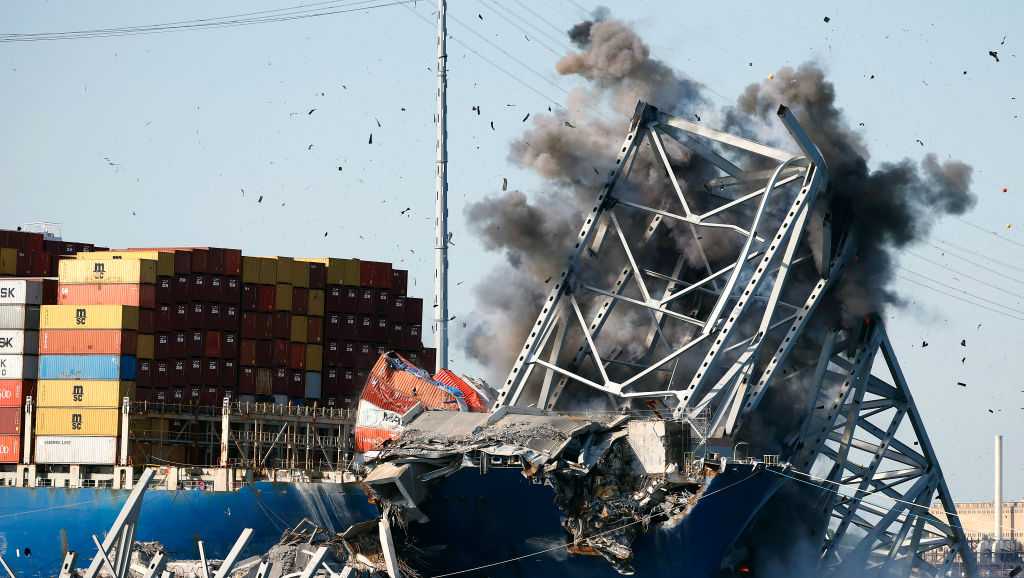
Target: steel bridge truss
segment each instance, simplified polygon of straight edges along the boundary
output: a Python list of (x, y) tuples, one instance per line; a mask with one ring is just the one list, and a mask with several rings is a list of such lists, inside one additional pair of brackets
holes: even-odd
[[(829, 522), (823, 530), (822, 569), (827, 577), (863, 576), (865, 566), (878, 576), (947, 575), (958, 557), (968, 575), (975, 575), (975, 562), (936, 456), (892, 346), (881, 322), (875, 321), (856, 346), (850, 347), (838, 332), (827, 336), (818, 365), (812, 368), (815, 395), (810, 398), (809, 416), (795, 442), (792, 463), (797, 481), (822, 487), (821, 507)], [(940, 518), (928, 509), (935, 502), (948, 514)]]
[[(820, 193), (828, 188), (825, 160), (789, 110), (780, 106), (778, 118), (802, 154), (793, 154), (665, 114), (640, 102), (611, 171), (577, 237), (567, 266), (551, 289), (498, 396), (496, 405), (547, 408), (572, 408), (582, 395), (624, 410), (635, 400), (660, 400), (693, 429), (702, 442), (728, 442), (757, 408), (773, 384), (798, 377), (810, 393), (802, 428), (788, 441), (793, 481), (822, 486), (823, 542), (821, 565), (827, 576), (863, 575), (865, 566), (881, 571), (904, 565), (908, 572), (939, 574), (959, 558), (971, 576), (975, 565), (939, 465), (881, 322), (870, 319), (862, 332), (814, 327), (829, 337), (800, 340), (809, 320), (855, 250), (856, 241), (847, 231), (833, 231), (827, 211), (814, 209)], [(879, 350), (892, 379), (888, 382), (870, 374)], [(927, 513), (934, 498), (952, 515), (949, 522)], [(648, 181), (639, 186), (630, 177), (636, 167)], [(793, 358), (799, 342), (812, 345)], [(808, 475), (824, 467), (820, 480)]]

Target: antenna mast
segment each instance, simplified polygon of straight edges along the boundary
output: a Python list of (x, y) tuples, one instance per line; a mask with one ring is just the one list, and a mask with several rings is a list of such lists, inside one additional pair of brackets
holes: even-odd
[(436, 354), (436, 372), (448, 367), (448, 264), (447, 253), (448, 249), (447, 172), (447, 132), (446, 109), (447, 70), (446, 59), (446, 0), (438, 0), (437, 64), (436, 158), (435, 238), (434, 317), (434, 335)]

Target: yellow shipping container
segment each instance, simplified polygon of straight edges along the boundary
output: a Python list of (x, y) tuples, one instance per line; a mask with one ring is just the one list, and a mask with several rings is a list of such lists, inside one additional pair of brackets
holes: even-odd
[(16, 265), (17, 257), (17, 249), (13, 248), (0, 248), (0, 275), (15, 275), (17, 271)]
[(135, 383), (130, 381), (92, 380), (39, 380), (37, 384), (36, 404), (38, 408), (119, 408), (123, 397), (134, 397)]
[(313, 371), (318, 372), (322, 371), (323, 350), (321, 345), (308, 344), (306, 345), (305, 368), (308, 371)]
[(308, 337), (307, 333), (308, 329), (308, 322), (306, 316), (296, 315), (291, 315), (291, 331), (290, 342), (306, 343)]
[(359, 261), (354, 259), (343, 259), (323, 257), (324, 258), (302, 258), (303, 261), (320, 263), (325, 264), (327, 284), (332, 285), (345, 285), (358, 286), (360, 281), (360, 272)]
[(154, 335), (150, 334), (138, 334), (137, 338), (136, 357), (140, 359), (154, 359), (155, 355), (155, 350)]
[(309, 287), (310, 268), (308, 262), (293, 260), (291, 264), (291, 284), (296, 287), (307, 288)]
[(243, 256), (242, 267), (242, 279), (243, 283), (253, 284), (257, 284), (261, 283), (262, 265), (264, 259), (259, 257)]
[(292, 284), (293, 280), (293, 264), (294, 260), (290, 257), (274, 256), (276, 257), (270, 257), (276, 264), (277, 273), (276, 282), (279, 283)]
[(109, 259), (120, 260), (150, 260), (156, 262), (156, 274), (160, 276), (172, 276), (175, 274), (174, 267), (174, 254), (169, 252), (154, 251), (116, 251), (82, 252), (76, 254), (74, 258), (85, 260), (105, 260)]
[(59, 264), (59, 282), (66, 284), (119, 283), (127, 284), (148, 283), (156, 283), (157, 262), (152, 260), (100, 259), (95, 260), (75, 259), (60, 259)]
[(40, 325), (41, 329), (119, 329), (138, 330), (138, 308), (130, 306), (114, 305), (43, 305), (41, 310)]
[(289, 311), (292, 309), (293, 295), (293, 289), (291, 285), (283, 284), (276, 284), (274, 309), (278, 311)]
[(120, 410), (116, 408), (109, 409), (89, 408), (40, 408), (36, 413), (35, 434), (39, 436), (50, 435), (73, 436), (117, 436), (119, 431), (120, 415)]
[(260, 267), (259, 284), (277, 284), (279, 277), (277, 261), (273, 258), (261, 258)]
[(325, 306), (325, 291), (316, 289), (310, 289), (308, 293), (307, 306), (307, 311), (308, 315), (318, 317), (324, 316)]

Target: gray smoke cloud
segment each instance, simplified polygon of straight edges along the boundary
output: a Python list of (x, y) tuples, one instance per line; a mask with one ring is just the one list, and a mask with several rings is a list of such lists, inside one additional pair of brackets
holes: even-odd
[[(477, 306), (464, 344), (468, 354), (488, 367), (490, 380), (501, 381), (525, 338), (554, 277), (560, 273), (582, 219), (612, 166), (638, 99), (667, 112), (689, 116), (698, 110), (719, 116), (725, 129), (764, 140), (780, 139), (774, 112), (783, 103), (793, 110), (830, 165), (830, 188), (818, 210), (828, 215), (835, 227), (855, 231), (859, 249), (838, 287), (830, 293), (830, 309), (847, 327), (901, 300), (892, 288), (893, 251), (926, 237), (937, 217), (966, 212), (976, 201), (970, 190), (972, 167), (956, 160), (941, 161), (932, 153), (919, 162), (907, 159), (869, 169), (870, 154), (860, 134), (850, 126), (838, 105), (835, 88), (821, 68), (813, 63), (779, 70), (771, 79), (749, 85), (732, 106), (715, 111), (704, 95), (702, 85), (651, 55), (649, 47), (630, 25), (602, 14), (574, 26), (567, 35), (578, 48), (556, 62), (557, 72), (587, 81), (568, 95), (565, 110), (533, 117), (530, 126), (510, 146), (509, 159), (513, 165), (531, 170), (546, 182), (543, 192), (531, 194), (515, 190), (488, 196), (466, 208), (466, 214), (474, 232), (488, 250), (503, 254), (506, 262), (476, 285)], [(639, 155), (625, 194), (643, 201), (656, 201), (668, 185), (663, 168)], [(683, 188), (701, 187), (713, 175), (706, 163), (669, 141), (671, 157), (681, 159), (676, 169)], [(676, 246), (689, 256), (694, 247), (680, 234)], [(626, 343), (635, 337), (626, 326), (614, 329)], [(729, 241), (722, 237), (723, 256)]]

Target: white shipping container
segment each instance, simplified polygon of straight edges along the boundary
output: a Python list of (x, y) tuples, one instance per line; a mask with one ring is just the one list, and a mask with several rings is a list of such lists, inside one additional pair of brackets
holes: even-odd
[(34, 305), (0, 304), (0, 329), (39, 329), (40, 306)]
[(0, 355), (22, 355), (27, 354), (34, 355), (38, 354), (39, 339), (39, 335), (37, 331), (30, 331), (7, 329), (0, 329)]
[(9, 380), (33, 380), (37, 378), (38, 364), (38, 357), (29, 355), (0, 355), (0, 379)]
[(38, 305), (42, 303), (43, 289), (43, 282), (39, 280), (15, 279), (0, 279), (0, 304), (31, 304)]
[(78, 436), (37, 436), (35, 440), (35, 462), (41, 464), (115, 464), (118, 437)]

